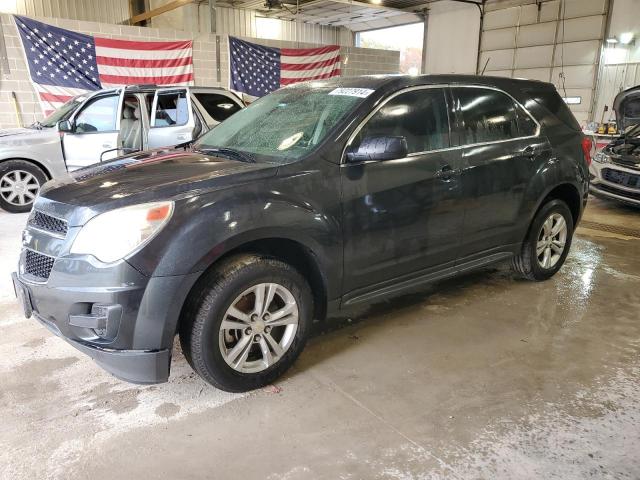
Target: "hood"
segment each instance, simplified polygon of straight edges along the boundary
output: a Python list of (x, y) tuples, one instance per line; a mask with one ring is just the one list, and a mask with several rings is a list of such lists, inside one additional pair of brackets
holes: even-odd
[(614, 99), (613, 108), (616, 114), (616, 121), (619, 132), (622, 132), (629, 127), (635, 125), (640, 124), (640, 86), (636, 86), (619, 93)]
[[(170, 199), (176, 199), (250, 182), (273, 175), (277, 172), (277, 165), (266, 163), (248, 163), (210, 155), (181, 150), (157, 150), (124, 157), (78, 170), (64, 177), (47, 183), (42, 189), (35, 208), (41, 207), (48, 212), (54, 203), (58, 212), (70, 221), (70, 225), (79, 225), (97, 213), (127, 205)], [(82, 209), (82, 214), (69, 212), (79, 206), (88, 208)]]
[(22, 138), (29, 137), (47, 137), (47, 138), (51, 135), (52, 131), (56, 133), (55, 129), (43, 128), (44, 129), (28, 128), (11, 128), (7, 129), (0, 129), (0, 142), (6, 141), (18, 137)]
[(9, 128), (7, 129), (0, 129), (0, 137), (2, 137), (12, 135), (19, 135), (23, 134), (30, 133), (34, 130), (26, 128)]

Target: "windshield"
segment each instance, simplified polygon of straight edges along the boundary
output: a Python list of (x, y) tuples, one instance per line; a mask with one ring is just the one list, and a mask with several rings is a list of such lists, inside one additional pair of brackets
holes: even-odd
[(272, 93), (258, 100), (245, 109), (239, 111), (199, 139), (193, 147), (200, 150), (226, 148), (233, 149), (247, 154), (259, 161), (265, 161), (285, 164), (298, 159), (314, 150), (352, 109), (363, 100), (363, 94), (355, 95), (352, 90), (365, 90), (328, 87), (306, 86), (285, 88)]
[(86, 99), (86, 96), (81, 95), (73, 98), (64, 104), (39, 123), (43, 127), (52, 127), (56, 126), (58, 122), (62, 120), (66, 120), (72, 113), (76, 108), (79, 105)]

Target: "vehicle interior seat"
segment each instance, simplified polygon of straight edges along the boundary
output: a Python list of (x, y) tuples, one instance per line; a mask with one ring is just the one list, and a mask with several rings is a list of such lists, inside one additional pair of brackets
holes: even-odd
[(126, 105), (123, 111), (123, 117), (121, 120), (121, 127), (120, 131), (121, 145), (124, 148), (136, 149), (137, 150), (141, 149), (141, 143), (142, 126), (140, 118), (140, 111), (138, 106), (134, 106)]

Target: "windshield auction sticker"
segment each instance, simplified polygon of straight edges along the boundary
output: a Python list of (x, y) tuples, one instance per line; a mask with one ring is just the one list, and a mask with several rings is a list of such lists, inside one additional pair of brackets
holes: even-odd
[(375, 91), (373, 89), (359, 88), (337, 88), (328, 93), (329, 95), (333, 95), (352, 96), (356, 97), (365, 98)]

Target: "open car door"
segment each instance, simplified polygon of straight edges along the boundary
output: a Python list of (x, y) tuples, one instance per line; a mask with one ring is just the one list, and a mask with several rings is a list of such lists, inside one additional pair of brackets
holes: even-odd
[(70, 171), (118, 156), (115, 147), (117, 147), (124, 88), (120, 91), (95, 95), (85, 102), (72, 118), (71, 123), (71, 131), (64, 133), (62, 140), (67, 167)]
[(190, 97), (187, 87), (170, 87), (159, 89), (155, 92), (151, 110), (150, 127), (148, 135), (148, 147), (153, 148), (176, 145), (192, 140), (195, 124)]

